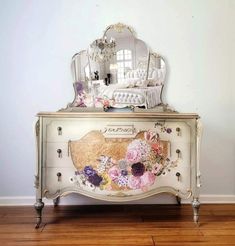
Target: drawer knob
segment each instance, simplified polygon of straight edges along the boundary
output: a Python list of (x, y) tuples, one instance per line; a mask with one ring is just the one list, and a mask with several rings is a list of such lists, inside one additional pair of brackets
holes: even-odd
[(176, 152), (178, 156), (179, 159), (180, 157), (181, 151), (178, 149), (177, 148)]
[(58, 135), (62, 135), (62, 127), (59, 126), (57, 129), (58, 133)]
[(178, 172), (177, 171), (176, 176), (178, 180), (179, 182), (180, 180), (180, 176), (182, 175)]
[(62, 175), (59, 171), (57, 174), (58, 182), (61, 181), (61, 177)]
[(57, 149), (58, 157), (58, 158), (62, 158), (62, 150), (61, 149)]
[(176, 128), (177, 136), (180, 136), (181, 129), (178, 127)]

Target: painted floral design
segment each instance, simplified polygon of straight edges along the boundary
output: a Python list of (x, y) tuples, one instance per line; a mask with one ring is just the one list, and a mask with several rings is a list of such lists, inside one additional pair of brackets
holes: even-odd
[(134, 163), (131, 167), (131, 172), (133, 176), (138, 177), (143, 175), (145, 171), (145, 165), (139, 162), (138, 163)]
[(135, 139), (129, 143), (126, 149), (126, 153), (123, 159), (117, 160), (113, 159), (112, 156), (101, 155), (97, 157), (97, 163), (90, 163), (84, 166), (83, 170), (76, 171), (75, 174), (81, 180), (84, 185), (102, 190), (135, 190), (140, 189), (143, 191), (147, 191), (155, 182), (158, 177), (171, 169), (177, 166), (177, 160), (171, 161), (165, 153), (164, 146), (162, 145), (158, 132), (146, 131), (144, 134), (144, 139)]
[(104, 98), (98, 97), (96, 97), (95, 102), (95, 107), (101, 107), (108, 108), (115, 105), (115, 101), (114, 99), (110, 99), (107, 97), (102, 97)]
[(135, 163), (140, 162), (146, 160), (149, 154), (150, 150), (151, 150), (149, 145), (146, 141), (139, 139), (134, 139), (129, 145), (127, 149), (126, 160), (131, 163)]

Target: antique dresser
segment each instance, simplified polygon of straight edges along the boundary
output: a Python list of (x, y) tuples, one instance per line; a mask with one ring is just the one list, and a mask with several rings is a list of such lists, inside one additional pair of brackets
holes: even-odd
[(178, 113), (170, 109), (162, 103), (161, 95), (165, 79), (166, 67), (162, 57), (149, 51), (141, 40), (135, 38), (133, 30), (129, 27), (121, 23), (107, 27), (104, 37), (93, 42), (87, 51), (80, 52), (72, 58), (72, 72), (74, 80), (75, 97), (73, 102), (64, 109), (57, 112), (38, 112), (38, 120), (36, 124), (37, 153), (38, 153), (35, 179), (36, 195), (35, 208), (37, 212), (37, 219), (36, 228), (40, 226), (42, 209), (44, 205), (43, 198), (53, 199), (54, 203), (58, 204), (60, 197), (73, 193), (77, 193), (97, 199), (119, 203), (141, 199), (161, 193), (172, 193), (179, 204), (182, 199), (192, 199), (194, 221), (198, 223), (200, 177), (199, 164), (200, 121), (198, 115), (194, 113)]

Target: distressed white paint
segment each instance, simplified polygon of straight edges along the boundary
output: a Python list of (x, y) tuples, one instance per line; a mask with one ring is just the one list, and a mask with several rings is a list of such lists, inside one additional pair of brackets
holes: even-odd
[(201, 115), (204, 126), (204, 134), (202, 144), (201, 167), (203, 185), (201, 194), (235, 195), (235, 122), (234, 107), (235, 75), (234, 71), (235, 63), (235, 36), (234, 32), (235, 14), (235, 0), (164, 0), (130, 0), (126, 1), (106, 0), (45, 0), (37, 1), (21, 0), (13, 1), (1, 0), (0, 7), (0, 80), (1, 85), (0, 94), (1, 115), (0, 126), (0, 196), (34, 196), (33, 177), (35, 166), (35, 153), (32, 126), (35, 114), (41, 110), (53, 111), (65, 106), (73, 98), (72, 77), (70, 73), (70, 60), (73, 54), (86, 47), (92, 41), (103, 34), (103, 30), (110, 24), (122, 22), (134, 27), (140, 39), (146, 41), (154, 51), (158, 52), (165, 57), (168, 68), (167, 82), (164, 93), (164, 101), (172, 105), (180, 112), (196, 112)]

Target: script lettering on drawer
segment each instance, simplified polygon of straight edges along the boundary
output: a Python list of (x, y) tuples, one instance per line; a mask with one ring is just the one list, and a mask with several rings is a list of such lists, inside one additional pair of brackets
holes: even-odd
[(184, 193), (190, 192), (190, 128), (182, 122), (178, 123), (172, 122), (143, 122), (138, 122), (130, 122), (127, 124), (124, 122), (113, 124), (108, 123), (106, 126), (103, 122), (102, 129), (97, 127), (88, 132), (78, 139), (69, 142), (69, 146), (73, 163), (76, 169), (74, 178), (80, 189), (87, 191), (92, 190), (93, 193), (101, 194), (111, 196), (129, 196), (138, 195), (145, 192), (150, 192), (160, 187), (172, 187)]

